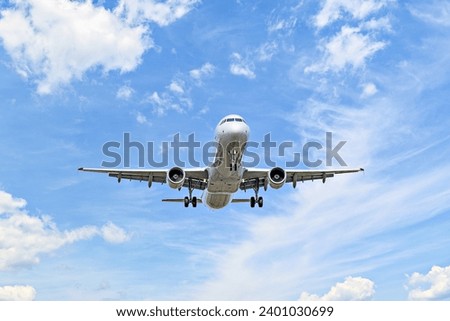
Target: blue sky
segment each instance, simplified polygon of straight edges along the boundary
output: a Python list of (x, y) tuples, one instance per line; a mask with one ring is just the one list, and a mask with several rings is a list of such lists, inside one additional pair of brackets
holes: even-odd
[[(339, 299), (344, 300), (440, 300), (450, 298), (450, 228), (449, 147), (450, 2), (377, 0), (270, 1), (122, 0), (113, 1), (9, 0), (0, 5), (0, 299), (73, 300), (81, 299), (104, 300), (197, 300), (255, 300)], [(208, 142), (219, 119), (231, 112), (243, 115), (252, 129), (252, 140), (260, 142), (269, 131), (275, 141), (293, 141), (297, 147), (308, 141), (324, 142), (326, 131), (332, 131), (335, 139), (348, 141), (340, 153), (349, 166), (366, 168), (365, 173), (329, 179), (325, 185), (317, 181), (265, 192), (265, 207), (259, 210), (240, 203), (215, 212), (203, 207), (183, 209), (179, 204), (163, 204), (160, 200), (166, 197), (183, 197), (185, 193), (156, 184), (149, 190), (144, 182), (118, 182), (104, 175), (77, 172), (79, 166), (98, 167), (107, 158), (100, 152), (105, 141), (120, 140), (127, 131), (135, 141), (162, 143), (177, 133), (186, 138), (192, 132), (200, 142)], [(278, 157), (279, 166), (287, 159)]]

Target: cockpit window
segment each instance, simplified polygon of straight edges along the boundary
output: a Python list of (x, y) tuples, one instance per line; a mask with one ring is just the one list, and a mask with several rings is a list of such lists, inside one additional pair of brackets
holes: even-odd
[(221, 125), (225, 123), (226, 122), (241, 122), (246, 123), (244, 119), (240, 118), (229, 118), (222, 120), (219, 125)]

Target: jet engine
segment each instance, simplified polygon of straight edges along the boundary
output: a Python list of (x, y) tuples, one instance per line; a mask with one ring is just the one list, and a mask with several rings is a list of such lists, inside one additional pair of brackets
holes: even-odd
[(276, 189), (281, 188), (284, 184), (286, 180), (286, 175), (285, 170), (279, 167), (274, 167), (276, 168), (271, 169), (268, 176), (269, 176), (269, 183), (272, 188)]
[(184, 183), (185, 179), (185, 174), (184, 170), (178, 167), (173, 167), (168, 171), (167, 178), (167, 182), (170, 187), (174, 189), (178, 189), (182, 187)]

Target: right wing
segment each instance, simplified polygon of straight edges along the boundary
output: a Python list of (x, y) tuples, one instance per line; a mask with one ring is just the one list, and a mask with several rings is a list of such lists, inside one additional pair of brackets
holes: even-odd
[[(362, 168), (351, 168), (349, 169), (340, 169), (318, 170), (309, 170), (293, 169), (283, 170), (286, 176), (285, 179), (285, 183), (292, 183), (293, 187), (296, 187), (297, 182), (320, 180), (325, 183), (326, 179), (333, 177), (337, 174), (355, 173), (365, 170)], [(251, 168), (245, 170), (242, 181), (240, 187), (241, 190), (246, 190), (251, 188), (264, 186), (266, 190), (268, 183), (268, 177), (271, 169), (265, 169)]]

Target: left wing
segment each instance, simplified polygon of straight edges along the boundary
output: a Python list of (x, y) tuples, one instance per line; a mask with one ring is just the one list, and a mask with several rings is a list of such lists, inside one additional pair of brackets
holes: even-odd
[(240, 190), (246, 190), (252, 188), (264, 186), (266, 190), (269, 183), (269, 176), (272, 170), (278, 170), (285, 175), (283, 183), (292, 183), (295, 189), (297, 182), (320, 180), (325, 183), (326, 179), (333, 177), (337, 174), (353, 173), (363, 171), (363, 168), (342, 169), (318, 170), (284, 170), (280, 168), (274, 168), (272, 169), (246, 169), (244, 172), (242, 181), (240, 185)]
[[(153, 182), (162, 183), (166, 183), (169, 169), (154, 170), (142, 169), (119, 169), (97, 168), (78, 168), (81, 171), (101, 173), (105, 173), (112, 177), (118, 178), (117, 179), (120, 184), (122, 179), (137, 180), (147, 182), (150, 188)], [(191, 169), (183, 169), (185, 176), (183, 187), (189, 187), (196, 189), (203, 190), (206, 188), (208, 179), (208, 171), (204, 168), (193, 168)]]

